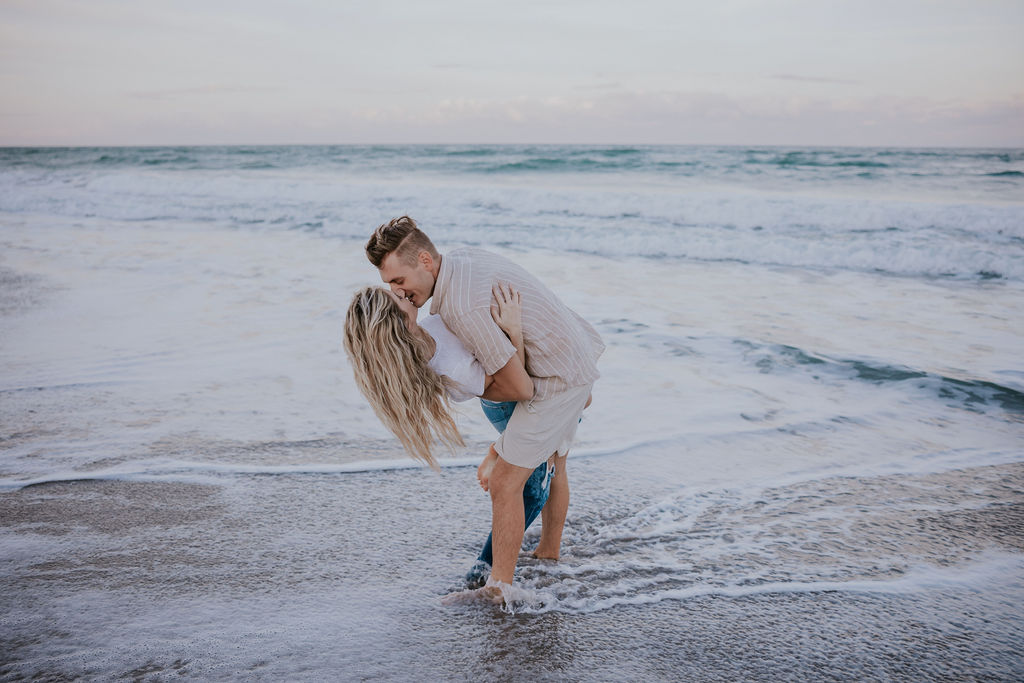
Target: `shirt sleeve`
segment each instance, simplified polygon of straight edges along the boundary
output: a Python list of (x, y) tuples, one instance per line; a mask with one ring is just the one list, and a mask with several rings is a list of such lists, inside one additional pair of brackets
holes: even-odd
[(509, 360), (516, 352), (515, 348), (507, 337), (492, 319), (489, 308), (471, 310), (450, 324), (452, 331), (466, 347), (480, 362), (486, 374), (493, 375), (505, 366)]

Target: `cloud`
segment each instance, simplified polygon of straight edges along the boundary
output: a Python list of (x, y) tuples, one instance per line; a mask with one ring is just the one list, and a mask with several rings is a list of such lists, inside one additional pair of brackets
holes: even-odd
[(144, 115), (127, 107), (115, 109), (109, 116), (79, 116), (70, 126), (57, 110), (46, 110), (36, 117), (13, 120), (0, 129), (0, 144), (371, 144), (376, 143), (421, 144), (701, 144), (815, 146), (1024, 147), (1024, 91), (1003, 99), (980, 101), (887, 96), (732, 95), (713, 91), (623, 90), (566, 91), (560, 96), (422, 99), (414, 106), (388, 98), (373, 98), (374, 105), (359, 106), (348, 91), (314, 106), (284, 98), (289, 108), (276, 108), (270, 103), (240, 108), (249, 101), (233, 94), (269, 88), (233, 88), (210, 84), (198, 87), (156, 90), (137, 94), (162, 104), (170, 97), (195, 98), (196, 106), (148, 106)]
[(701, 144), (750, 144), (887, 146), (1024, 146), (1024, 94), (998, 101), (977, 102), (889, 96), (832, 98), (800, 96), (734, 96), (712, 92), (621, 92), (598, 92), (543, 98), (522, 97), (490, 100), (469, 98), (449, 99), (412, 111), (399, 106), (352, 111), (346, 119), (349, 132), (374, 141), (391, 142)]
[(165, 89), (150, 91), (139, 91), (127, 93), (133, 98), (162, 100), (193, 96), (203, 96), (227, 94), (243, 94), (272, 92), (285, 90), (277, 86), (240, 86), (206, 85), (194, 87)]
[(583, 84), (574, 86), (572, 90), (581, 91), (619, 90), (623, 88), (623, 84), (619, 82), (603, 82), (605, 83)]
[(846, 79), (819, 77), (789, 74), (778, 74), (767, 77), (771, 79), (810, 83), (830, 84), (841, 85), (863, 85), (862, 81)]

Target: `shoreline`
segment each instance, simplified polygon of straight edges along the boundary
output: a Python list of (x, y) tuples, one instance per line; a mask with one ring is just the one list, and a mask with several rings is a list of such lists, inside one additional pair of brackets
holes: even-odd
[[(571, 464), (577, 482), (562, 563), (523, 562), (516, 582), (548, 603), (510, 615), (481, 605), (441, 606), (441, 596), (456, 590), (486, 531), (490, 507), (468, 481), (404, 470), (328, 475), (245, 476), (229, 478), (221, 485), (100, 481), (51, 484), (0, 494), (4, 556), (0, 675), (16, 679), (36, 675), (110, 678), (132, 672), (227, 678), (286, 678), (305, 672), (361, 671), (365, 676), (396, 680), (413, 671), (459, 680), (509, 665), (546, 677), (581, 679), (603, 670), (609, 675), (708, 680), (731, 676), (779, 679), (782, 672), (835, 681), (856, 673), (899, 680), (983, 674), (1006, 680), (1024, 670), (1024, 596), (1024, 462), (923, 475), (825, 479), (730, 499), (726, 490), (694, 509), (711, 491), (666, 498), (639, 480), (614, 493), (609, 485), (640, 464), (633, 457), (584, 459)], [(752, 545), (730, 559), (720, 554), (752, 542), (792, 543), (787, 530), (828, 529), (826, 511), (845, 497), (860, 513), (846, 522), (864, 527), (876, 557), (845, 579), (826, 578), (830, 570), (789, 551), (749, 562), (773, 546)], [(861, 564), (859, 532), (851, 532), (831, 562)], [(400, 628), (405, 646), (385, 658), (364, 656)], [(376, 502), (405, 499), (407, 505), (376, 510)], [(809, 585), (793, 572), (824, 571)], [(783, 583), (763, 584), (767, 572), (783, 577)], [(648, 655), (638, 658), (637, 642), (648, 642)], [(945, 543), (932, 530), (943, 519)], [(915, 498), (928, 491), (942, 491), (942, 497)], [(865, 570), (877, 575), (862, 581), (854, 575)], [(839, 499), (821, 496), (838, 485)], [(538, 538), (533, 528), (524, 547)]]

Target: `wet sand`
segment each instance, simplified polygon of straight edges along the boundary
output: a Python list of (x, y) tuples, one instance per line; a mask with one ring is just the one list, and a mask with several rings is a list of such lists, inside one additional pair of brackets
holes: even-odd
[[(278, 679), (609, 680), (1019, 680), (1024, 674), (1024, 467), (1021, 463), (925, 475), (826, 479), (767, 489), (753, 500), (721, 498), (699, 506), (695, 497), (653, 477), (622, 478), (636, 459), (590, 458), (571, 463), (575, 489), (561, 564), (522, 560), (520, 582), (537, 596), (512, 614), (481, 604), (442, 606), (441, 597), (457, 589), (489, 522), (486, 498), (471, 485), (472, 468), (452, 468), (437, 476), (422, 470), (226, 477), (223, 484), (86, 480), (32, 486), (0, 495), (3, 548), (0, 578), (0, 674), (5, 679)], [(835, 528), (834, 547), (817, 553), (806, 537), (818, 528)], [(857, 497), (843, 526), (831, 510), (849, 495)]]

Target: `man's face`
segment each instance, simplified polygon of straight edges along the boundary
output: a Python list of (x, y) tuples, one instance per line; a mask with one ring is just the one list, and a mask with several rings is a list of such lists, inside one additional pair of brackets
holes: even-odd
[(399, 297), (409, 300), (416, 308), (420, 308), (431, 297), (435, 282), (431, 269), (433, 262), (429, 254), (421, 252), (415, 263), (411, 264), (401, 259), (395, 252), (387, 255), (383, 260), (379, 270), (382, 281), (390, 287), (391, 291)]

